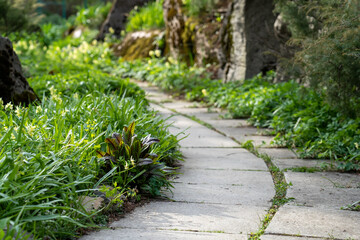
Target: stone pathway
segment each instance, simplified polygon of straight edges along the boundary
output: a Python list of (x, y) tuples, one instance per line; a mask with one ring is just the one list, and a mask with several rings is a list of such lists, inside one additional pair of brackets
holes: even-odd
[[(185, 160), (178, 176), (174, 180), (174, 193), (167, 196), (172, 200), (164, 201), (154, 201), (136, 209), (124, 218), (111, 224), (111, 229), (95, 232), (80, 239), (85, 240), (100, 239), (104, 240), (121, 239), (210, 239), (248, 239), (250, 233), (259, 231), (261, 221), (271, 206), (271, 201), (275, 194), (275, 188), (271, 176), (264, 161), (239, 146), (232, 138), (240, 142), (251, 140), (259, 147), (259, 152), (269, 155), (280, 169), (284, 170), (299, 167), (316, 167), (324, 161), (298, 159), (295, 153), (287, 149), (271, 148), (270, 142), (273, 137), (264, 135), (266, 129), (257, 129), (248, 125), (245, 120), (222, 120), (217, 112), (209, 113), (207, 108), (194, 108), (194, 103), (179, 101), (173, 101), (170, 97), (145, 83), (137, 83), (145, 89), (150, 100), (157, 103), (152, 105), (164, 118), (174, 115), (170, 120), (173, 124), (170, 130), (173, 134), (188, 135), (180, 144)], [(284, 172), (287, 182), (293, 184), (288, 190), (287, 197), (295, 199), (280, 208), (270, 223), (261, 239), (268, 240), (341, 239), (360, 239), (360, 212), (339, 210), (343, 206), (360, 200), (360, 174), (343, 174), (332, 172), (318, 172), (310, 173), (288, 171)], [(193, 117), (214, 127), (217, 131), (212, 130), (183, 115)]]

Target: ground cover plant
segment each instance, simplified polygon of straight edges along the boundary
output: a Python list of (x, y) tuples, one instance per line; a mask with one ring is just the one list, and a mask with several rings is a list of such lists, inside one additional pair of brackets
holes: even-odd
[(140, 8), (137, 8), (131, 11), (129, 15), (128, 22), (126, 26), (126, 31), (129, 32), (144, 30), (157, 29), (161, 29), (165, 27), (165, 25), (163, 17), (163, 10), (162, 6), (163, 4), (163, 0), (155, 0), (157, 1), (150, 2), (144, 6)]
[(190, 100), (202, 101), (207, 104), (228, 109), (232, 118), (248, 118), (253, 125), (260, 127), (270, 127), (276, 135), (274, 143), (281, 146), (294, 147), (298, 148), (300, 156), (306, 158), (330, 158), (334, 160), (338, 169), (346, 171), (360, 170), (360, 151), (359, 146), (360, 118), (352, 118), (332, 108), (326, 100), (326, 92), (316, 91), (292, 81), (276, 84), (272, 82), (275, 73), (270, 71), (266, 77), (260, 75), (242, 82), (223, 83), (217, 80), (211, 80), (203, 68), (188, 67), (185, 63), (178, 62), (171, 58), (165, 59), (153, 57), (145, 61), (124, 62), (119, 65), (116, 72), (125, 76), (150, 81), (166, 91), (181, 95)]
[[(15, 235), (24, 240), (30, 233), (36, 238), (65, 239), (74, 238), (77, 229), (95, 225), (97, 211), (86, 210), (80, 200), (85, 196), (95, 196), (95, 192), (102, 192), (108, 201), (99, 211), (109, 209), (111, 205), (120, 203), (129, 197), (138, 198), (140, 194), (160, 195), (162, 190), (172, 187), (166, 176), (170, 173), (166, 166), (170, 166), (180, 157), (177, 148), (177, 139), (166, 130), (167, 124), (148, 108), (148, 104), (141, 89), (127, 80), (115, 75), (110, 75), (111, 69), (118, 63), (113, 59), (107, 43), (85, 42), (84, 36), (80, 39), (67, 38), (60, 40), (53, 39), (45, 44), (42, 35), (12, 35), (15, 50), (19, 56), (30, 84), (42, 100), (29, 106), (0, 105), (0, 239), (12, 239)], [(109, 144), (114, 136), (121, 145), (120, 136), (126, 141), (125, 151), (113, 158), (101, 154), (111, 151)]]

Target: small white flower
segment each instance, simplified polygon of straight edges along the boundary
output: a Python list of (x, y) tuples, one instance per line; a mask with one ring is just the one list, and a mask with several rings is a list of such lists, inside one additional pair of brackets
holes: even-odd
[(7, 103), (5, 106), (5, 110), (12, 110), (13, 108), (13, 106), (11, 102)]
[(135, 161), (131, 155), (130, 161), (132, 166), (135, 166)]
[(155, 56), (159, 58), (161, 55), (161, 51), (159, 50), (155, 50)]
[(20, 118), (21, 116), (21, 108), (18, 106), (16, 106), (15, 112), (18, 117)]
[(129, 168), (129, 166), (127, 162), (125, 164), (125, 170), (128, 170)]
[(36, 114), (37, 114), (42, 112), (42, 107), (40, 105), (36, 107)]
[(36, 129), (36, 126), (34, 125), (30, 125), (26, 126), (27, 133), (31, 136), (33, 136)]

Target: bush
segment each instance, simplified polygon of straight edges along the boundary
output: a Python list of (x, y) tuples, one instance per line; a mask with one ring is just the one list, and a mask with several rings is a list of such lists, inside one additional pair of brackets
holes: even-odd
[(163, 7), (162, 9), (163, 0), (157, 0), (153, 2), (151, 2), (142, 7), (141, 8), (132, 10), (129, 15), (128, 22), (126, 27), (126, 31), (129, 32), (137, 31), (141, 30), (160, 29), (165, 27), (165, 25), (163, 17)]
[(76, 26), (80, 25), (89, 27), (90, 28), (98, 29), (102, 23), (103, 23), (107, 16), (109, 12), (112, 5), (110, 1), (105, 5), (97, 5), (91, 6), (87, 8), (82, 8), (77, 12), (75, 20), (75, 24)]
[(357, 1), (348, 1), (344, 0), (340, 1), (327, 0), (307, 1), (303, 0), (299, 1), (288, 1), (278, 0), (276, 4), (276, 9), (284, 16), (284, 20), (287, 22), (292, 33), (291, 43), (298, 45), (300, 50), (295, 55), (294, 62), (301, 70), (300, 77), (322, 92), (324, 89), (329, 103), (340, 111), (351, 117), (360, 116), (360, 103), (359, 99), (360, 95), (360, 57), (359, 53), (360, 45), (360, 18), (359, 20), (360, 9)]
[(212, 11), (215, 5), (218, 1), (219, 0), (183, 0), (183, 2), (190, 16), (198, 16), (205, 12), (207, 12)]
[(13, 1), (9, 0), (0, 0), (0, 34), (7, 35), (15, 31), (26, 30), (35, 25), (39, 23), (41, 16), (37, 14), (36, 9), (39, 5), (37, 4), (36, 0), (24, 1), (26, 0), (17, 0)]

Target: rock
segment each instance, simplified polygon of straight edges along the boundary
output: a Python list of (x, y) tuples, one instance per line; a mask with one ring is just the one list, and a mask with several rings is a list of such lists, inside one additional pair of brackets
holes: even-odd
[(86, 212), (90, 213), (90, 212), (99, 210), (104, 204), (104, 199), (101, 197), (94, 197), (84, 196), (80, 196), (79, 199), (79, 204), (84, 208)]
[(128, 15), (132, 9), (136, 6), (140, 7), (141, 6), (148, 2), (150, 0), (116, 0), (113, 5), (106, 19), (102, 25), (100, 29), (100, 31), (97, 37), (97, 40), (103, 40), (105, 37), (105, 33), (109, 33), (109, 29), (112, 28), (114, 31), (114, 35), (118, 37), (120, 37), (121, 33), (121, 31), (125, 29), (125, 26), (127, 22), (127, 19)]
[(182, 38), (182, 35), (184, 31), (185, 23), (184, 17), (181, 6), (182, 4), (181, 0), (165, 0), (163, 4), (163, 10), (164, 18), (166, 29), (166, 52), (170, 54), (173, 58), (178, 59), (183, 56), (186, 51)]
[(140, 31), (127, 34), (127, 35), (121, 43), (113, 46), (114, 54), (121, 57), (125, 60), (130, 61), (135, 59), (149, 57), (149, 52), (156, 49), (158, 47), (155, 43), (157, 38), (164, 34), (158, 30), (153, 30), (151, 31)]
[(39, 99), (36, 94), (33, 90), (29, 85), (26, 79), (23, 75), (20, 61), (13, 49), (12, 43), (9, 39), (0, 36), (0, 96), (5, 104), (11, 102), (16, 105), (21, 104), (28, 104), (34, 101)]
[(222, 72), (224, 81), (241, 80), (252, 77), (259, 73), (263, 73), (276, 68), (277, 58), (271, 54), (267, 54), (267, 52), (279, 52), (279, 41), (275, 38), (273, 27), (276, 17), (273, 12), (273, 1), (265, 0), (234, 0), (233, 5), (228, 8), (231, 13), (230, 20), (224, 21), (226, 33), (222, 33), (223, 37), (223, 52), (220, 57), (222, 57), (221, 61), (223, 66)]
[(222, 19), (226, 12), (226, 7), (230, 0), (219, 1), (214, 12), (208, 12), (202, 13), (200, 17), (188, 16), (185, 15), (182, 9), (181, 1), (177, 0), (166, 0), (164, 3), (164, 16), (166, 28), (166, 40), (167, 46), (166, 53), (177, 59), (180, 58), (185, 61), (190, 65), (195, 64), (199, 66), (205, 66), (212, 63), (212, 67), (207, 70), (217, 73), (219, 66), (218, 54), (221, 47), (221, 43), (219, 40), (219, 34), (222, 23), (217, 19)]

